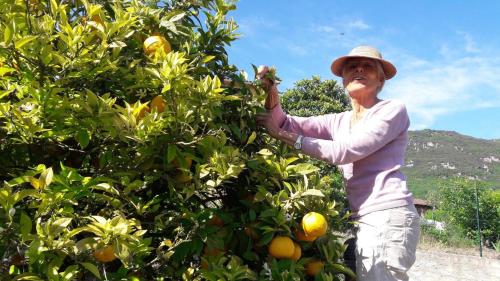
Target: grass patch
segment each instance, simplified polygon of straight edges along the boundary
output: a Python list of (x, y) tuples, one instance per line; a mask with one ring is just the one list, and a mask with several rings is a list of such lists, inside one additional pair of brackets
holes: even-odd
[[(438, 239), (434, 236), (423, 230), (420, 237), (418, 248), (421, 251), (430, 252), (458, 254), (461, 255), (480, 256), (479, 246), (477, 242), (472, 240), (466, 241), (459, 239), (452, 242), (444, 243)], [(496, 259), (500, 259), (500, 251), (483, 247), (482, 250), (482, 256), (488, 258)]]

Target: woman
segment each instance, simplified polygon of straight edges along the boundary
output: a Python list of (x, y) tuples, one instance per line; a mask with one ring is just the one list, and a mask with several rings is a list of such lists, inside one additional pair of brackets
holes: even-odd
[(379, 51), (370, 46), (360, 46), (355, 48), (347, 55), (332, 61), (331, 70), (336, 75), (342, 77), (343, 84), (350, 97), (353, 110), (336, 114), (310, 117), (299, 117), (286, 115), (280, 106), (278, 91), (274, 82), (264, 76), (269, 70), (266, 66), (259, 69), (258, 77), (262, 79), (268, 94), (265, 105), (267, 112), (257, 116), (257, 123), (266, 128), (271, 136), (293, 146), (303, 153), (339, 166), (342, 170), (346, 181), (347, 198), (354, 218), (358, 221), (356, 256), (356, 268), (358, 280), (408, 280), (407, 272), (415, 260), (416, 245), (419, 237), (419, 217), (413, 204), (412, 194), (407, 190), (405, 177), (399, 169), (403, 165), (408, 136), (409, 120), (405, 106), (397, 101), (379, 99), (378, 94), (383, 88), (385, 81), (396, 75), (396, 69), (392, 63), (383, 59)]

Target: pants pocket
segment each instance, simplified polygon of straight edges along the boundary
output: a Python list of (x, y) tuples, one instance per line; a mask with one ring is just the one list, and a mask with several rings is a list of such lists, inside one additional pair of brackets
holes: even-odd
[(403, 215), (404, 221), (399, 220), (401, 217), (395, 220), (398, 222), (399, 226), (395, 226), (394, 221), (388, 224), (385, 239), (386, 237), (383, 256), (387, 266), (393, 275), (401, 275), (395, 280), (406, 280), (406, 273), (414, 263), (416, 259), (416, 249), (420, 234), (419, 219), (418, 215), (411, 213), (407, 213)]

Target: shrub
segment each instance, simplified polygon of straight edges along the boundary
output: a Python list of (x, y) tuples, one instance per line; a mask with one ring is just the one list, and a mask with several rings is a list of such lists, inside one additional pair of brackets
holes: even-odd
[[(226, 14), (235, 8), (234, 3), (217, 0), (161, 1), (42, 1), (0, 0), (0, 29), (3, 35), (0, 45), (0, 160), (2, 185), (0, 189), (0, 252), (2, 256), (0, 280), (127, 280), (254, 280), (258, 279), (297, 280), (305, 278), (304, 265), (313, 258), (323, 260), (326, 265), (316, 280), (338, 280), (340, 273), (349, 271), (339, 262), (344, 247), (332, 232), (344, 221), (332, 197), (332, 187), (305, 158), (284, 145), (276, 143), (255, 126), (254, 116), (261, 109), (265, 96), (259, 85), (229, 64), (225, 48), (234, 40), (237, 26)], [(277, 235), (290, 237), (295, 241), (294, 230), (299, 229), (302, 216), (312, 210), (328, 218), (329, 232), (313, 242), (300, 242), (303, 257), (298, 260), (272, 258), (267, 251), (268, 244)], [(161, 39), (143, 50), (143, 41), (152, 36), (162, 36), (171, 48)]]

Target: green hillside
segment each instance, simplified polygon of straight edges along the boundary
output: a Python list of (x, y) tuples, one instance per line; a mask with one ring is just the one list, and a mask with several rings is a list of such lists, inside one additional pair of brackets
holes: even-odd
[(422, 130), (420, 131), (410, 131), (405, 165), (402, 169), (405, 174), (408, 178), (408, 186), (417, 198), (425, 198), (427, 191), (436, 188), (440, 181), (445, 180), (454, 176), (464, 176), (479, 179), (484, 181), (494, 188), (500, 188), (500, 140), (485, 140), (463, 135), (450, 131)]

